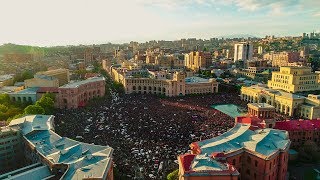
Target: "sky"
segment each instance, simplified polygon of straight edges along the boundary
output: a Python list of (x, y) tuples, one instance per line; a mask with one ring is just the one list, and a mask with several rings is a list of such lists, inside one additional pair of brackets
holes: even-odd
[(183, 38), (195, 38), (208, 39), (221, 36), (247, 34), (260, 37), (267, 35), (286, 36), (300, 35), (304, 32), (320, 31), (320, 0), (0, 0), (0, 44), (7, 43), (24, 44), (46, 46), (64, 45), (114, 43), (121, 43), (133, 41), (143, 42), (151, 40), (175, 40)]

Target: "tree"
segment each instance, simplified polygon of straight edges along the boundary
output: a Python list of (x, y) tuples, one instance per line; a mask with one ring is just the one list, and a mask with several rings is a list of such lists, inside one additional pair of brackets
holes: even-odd
[(49, 94), (46, 94), (42, 96), (36, 103), (36, 105), (42, 107), (44, 110), (46, 115), (47, 114), (51, 114), (53, 112), (54, 108), (54, 101), (50, 96)]
[(0, 94), (0, 104), (2, 104), (6, 105), (10, 104), (10, 98), (8, 94)]
[(27, 106), (24, 110), (24, 113), (27, 114), (45, 114), (45, 112), (44, 108), (40, 107), (42, 106), (36, 105), (31, 105)]
[(14, 79), (14, 82), (21, 82), (27, 79), (29, 79), (33, 78), (33, 73), (30, 71), (25, 71), (20, 74), (17, 74)]
[(8, 111), (8, 107), (2, 104), (0, 104), (0, 112), (4, 113)]
[(179, 178), (178, 174), (179, 170), (177, 169), (167, 175), (167, 180), (178, 180), (178, 176)]

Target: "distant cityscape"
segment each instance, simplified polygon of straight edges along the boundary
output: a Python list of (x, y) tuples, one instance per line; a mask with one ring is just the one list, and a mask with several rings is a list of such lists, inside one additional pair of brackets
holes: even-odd
[(307, 32), (295, 37), (277, 37), (270, 35), (261, 38), (255, 37), (198, 39), (192, 38), (169, 41), (164, 40), (141, 43), (133, 41), (121, 44), (101, 44), (45, 47), (11, 44), (0, 45), (0, 180), (5, 179), (147, 179), (196, 180), (215, 179), (220, 180), (255, 179), (259, 180), (314, 179), (320, 175), (320, 32)]

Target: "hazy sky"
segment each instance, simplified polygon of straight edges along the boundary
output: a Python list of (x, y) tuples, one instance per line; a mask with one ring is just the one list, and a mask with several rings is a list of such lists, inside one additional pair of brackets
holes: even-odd
[(239, 34), (249, 34), (258, 36), (271, 35), (298, 35), (303, 32), (320, 31), (320, 0), (49, 0), (0, 0), (0, 43), (10, 43), (27, 44), (48, 46), (53, 45), (106, 43), (111, 42), (116, 43), (134, 41), (142, 42), (155, 39), (173, 40), (190, 37), (203, 38), (208, 38), (217, 36)]

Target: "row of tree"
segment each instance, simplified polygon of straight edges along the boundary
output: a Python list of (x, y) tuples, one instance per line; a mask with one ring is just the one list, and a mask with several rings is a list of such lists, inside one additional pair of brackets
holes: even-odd
[(32, 102), (30, 102), (24, 103), (11, 101), (9, 95), (7, 94), (0, 94), (0, 121), (9, 121), (13, 119), (21, 117), (25, 115), (36, 114), (52, 114), (54, 110), (54, 95), (49, 93), (45, 93), (33, 106)]

